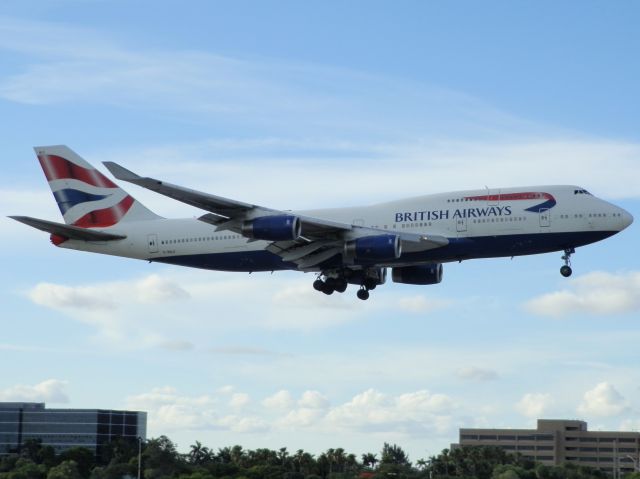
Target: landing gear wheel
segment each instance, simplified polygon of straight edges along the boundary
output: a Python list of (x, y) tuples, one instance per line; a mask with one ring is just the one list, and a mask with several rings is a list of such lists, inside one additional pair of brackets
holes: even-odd
[(323, 285), (322, 292), (327, 295), (331, 295), (335, 291), (332, 285), (328, 284), (329, 283), (324, 283)]
[(346, 281), (342, 281), (342, 282), (339, 281), (337, 285), (335, 287), (335, 291), (340, 293), (344, 293), (346, 291), (348, 284)]
[(323, 291), (324, 286), (325, 284), (322, 280), (318, 279), (313, 282), (313, 288), (317, 291)]
[(563, 277), (570, 277), (572, 274), (572, 268), (570, 267), (571, 266), (565, 265), (560, 268), (560, 272)]
[(572, 272), (572, 268), (570, 266), (570, 259), (572, 254), (576, 252), (574, 248), (568, 248), (564, 250), (564, 254), (562, 258), (565, 264), (560, 268), (560, 272), (563, 277), (567, 277), (571, 276)]
[(358, 290), (357, 295), (358, 298), (363, 301), (368, 299), (370, 295), (369, 296), (369, 292), (367, 289), (361, 288), (363, 289)]

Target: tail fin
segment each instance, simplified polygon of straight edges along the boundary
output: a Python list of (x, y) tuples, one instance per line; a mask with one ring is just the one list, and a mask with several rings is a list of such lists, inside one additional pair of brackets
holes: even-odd
[(84, 228), (112, 226), (120, 222), (146, 220), (160, 217), (149, 210), (69, 148), (63, 145), (52, 146), (34, 147), (35, 151), (66, 224)]

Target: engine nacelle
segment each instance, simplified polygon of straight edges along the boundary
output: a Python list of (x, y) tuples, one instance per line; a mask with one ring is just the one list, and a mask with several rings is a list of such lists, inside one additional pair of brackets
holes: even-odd
[(399, 283), (417, 285), (426, 285), (437, 284), (442, 281), (443, 273), (443, 268), (442, 264), (437, 263), (435, 264), (410, 266), (406, 267), (392, 268), (392, 282)]
[(249, 221), (244, 222), (241, 229), (244, 236), (254, 239), (270, 241), (280, 241), (295, 240), (300, 236), (301, 230), (301, 224), (299, 218), (291, 215), (276, 215), (260, 217)]
[(398, 259), (401, 255), (401, 245), (399, 237), (395, 235), (386, 234), (384, 235), (378, 235), (359, 238), (345, 243), (344, 251), (345, 257), (365, 261), (384, 261)]

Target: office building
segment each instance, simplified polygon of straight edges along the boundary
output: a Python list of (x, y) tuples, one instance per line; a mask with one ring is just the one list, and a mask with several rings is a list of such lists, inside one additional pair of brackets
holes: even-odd
[(26, 441), (33, 439), (40, 440), (43, 446), (52, 446), (57, 454), (73, 447), (86, 447), (99, 455), (103, 446), (118, 437), (135, 440), (139, 438), (146, 439), (146, 413), (137, 411), (125, 411), (94, 409), (46, 409), (44, 403), (18, 403), (0, 402), (0, 456), (19, 452)]
[(475, 429), (465, 428), (459, 430), (459, 445), (464, 446), (497, 446), (509, 452), (518, 453), (527, 458), (549, 465), (561, 465), (565, 463), (573, 463), (598, 468), (618, 476), (638, 469), (640, 458), (639, 454), (640, 432), (589, 431), (586, 422), (577, 420), (556, 420), (538, 419), (536, 429)]

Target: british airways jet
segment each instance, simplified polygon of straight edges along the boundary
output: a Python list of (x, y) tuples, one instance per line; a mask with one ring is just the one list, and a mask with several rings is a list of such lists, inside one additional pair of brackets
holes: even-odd
[(357, 297), (368, 300), (369, 292), (386, 281), (388, 267), (393, 282), (417, 285), (438, 284), (443, 278), (442, 263), (481, 258), (508, 257), (563, 251), (561, 273), (565, 277), (571, 276), (570, 258), (576, 248), (602, 240), (627, 228), (634, 218), (623, 209), (595, 197), (580, 186), (539, 186), (461, 191), (427, 195), (363, 207), (300, 211), (282, 211), (197, 191), (148, 177), (141, 177), (113, 162), (103, 163), (115, 178), (148, 189), (206, 211), (197, 219), (166, 219), (152, 212), (66, 146), (47, 146), (34, 148), (64, 219), (63, 223), (23, 216), (11, 216), (16, 220), (49, 233), (52, 243), (59, 247), (204, 269), (243, 272), (293, 270), (318, 274), (312, 286), (326, 295), (345, 292), (348, 284), (358, 285)]

